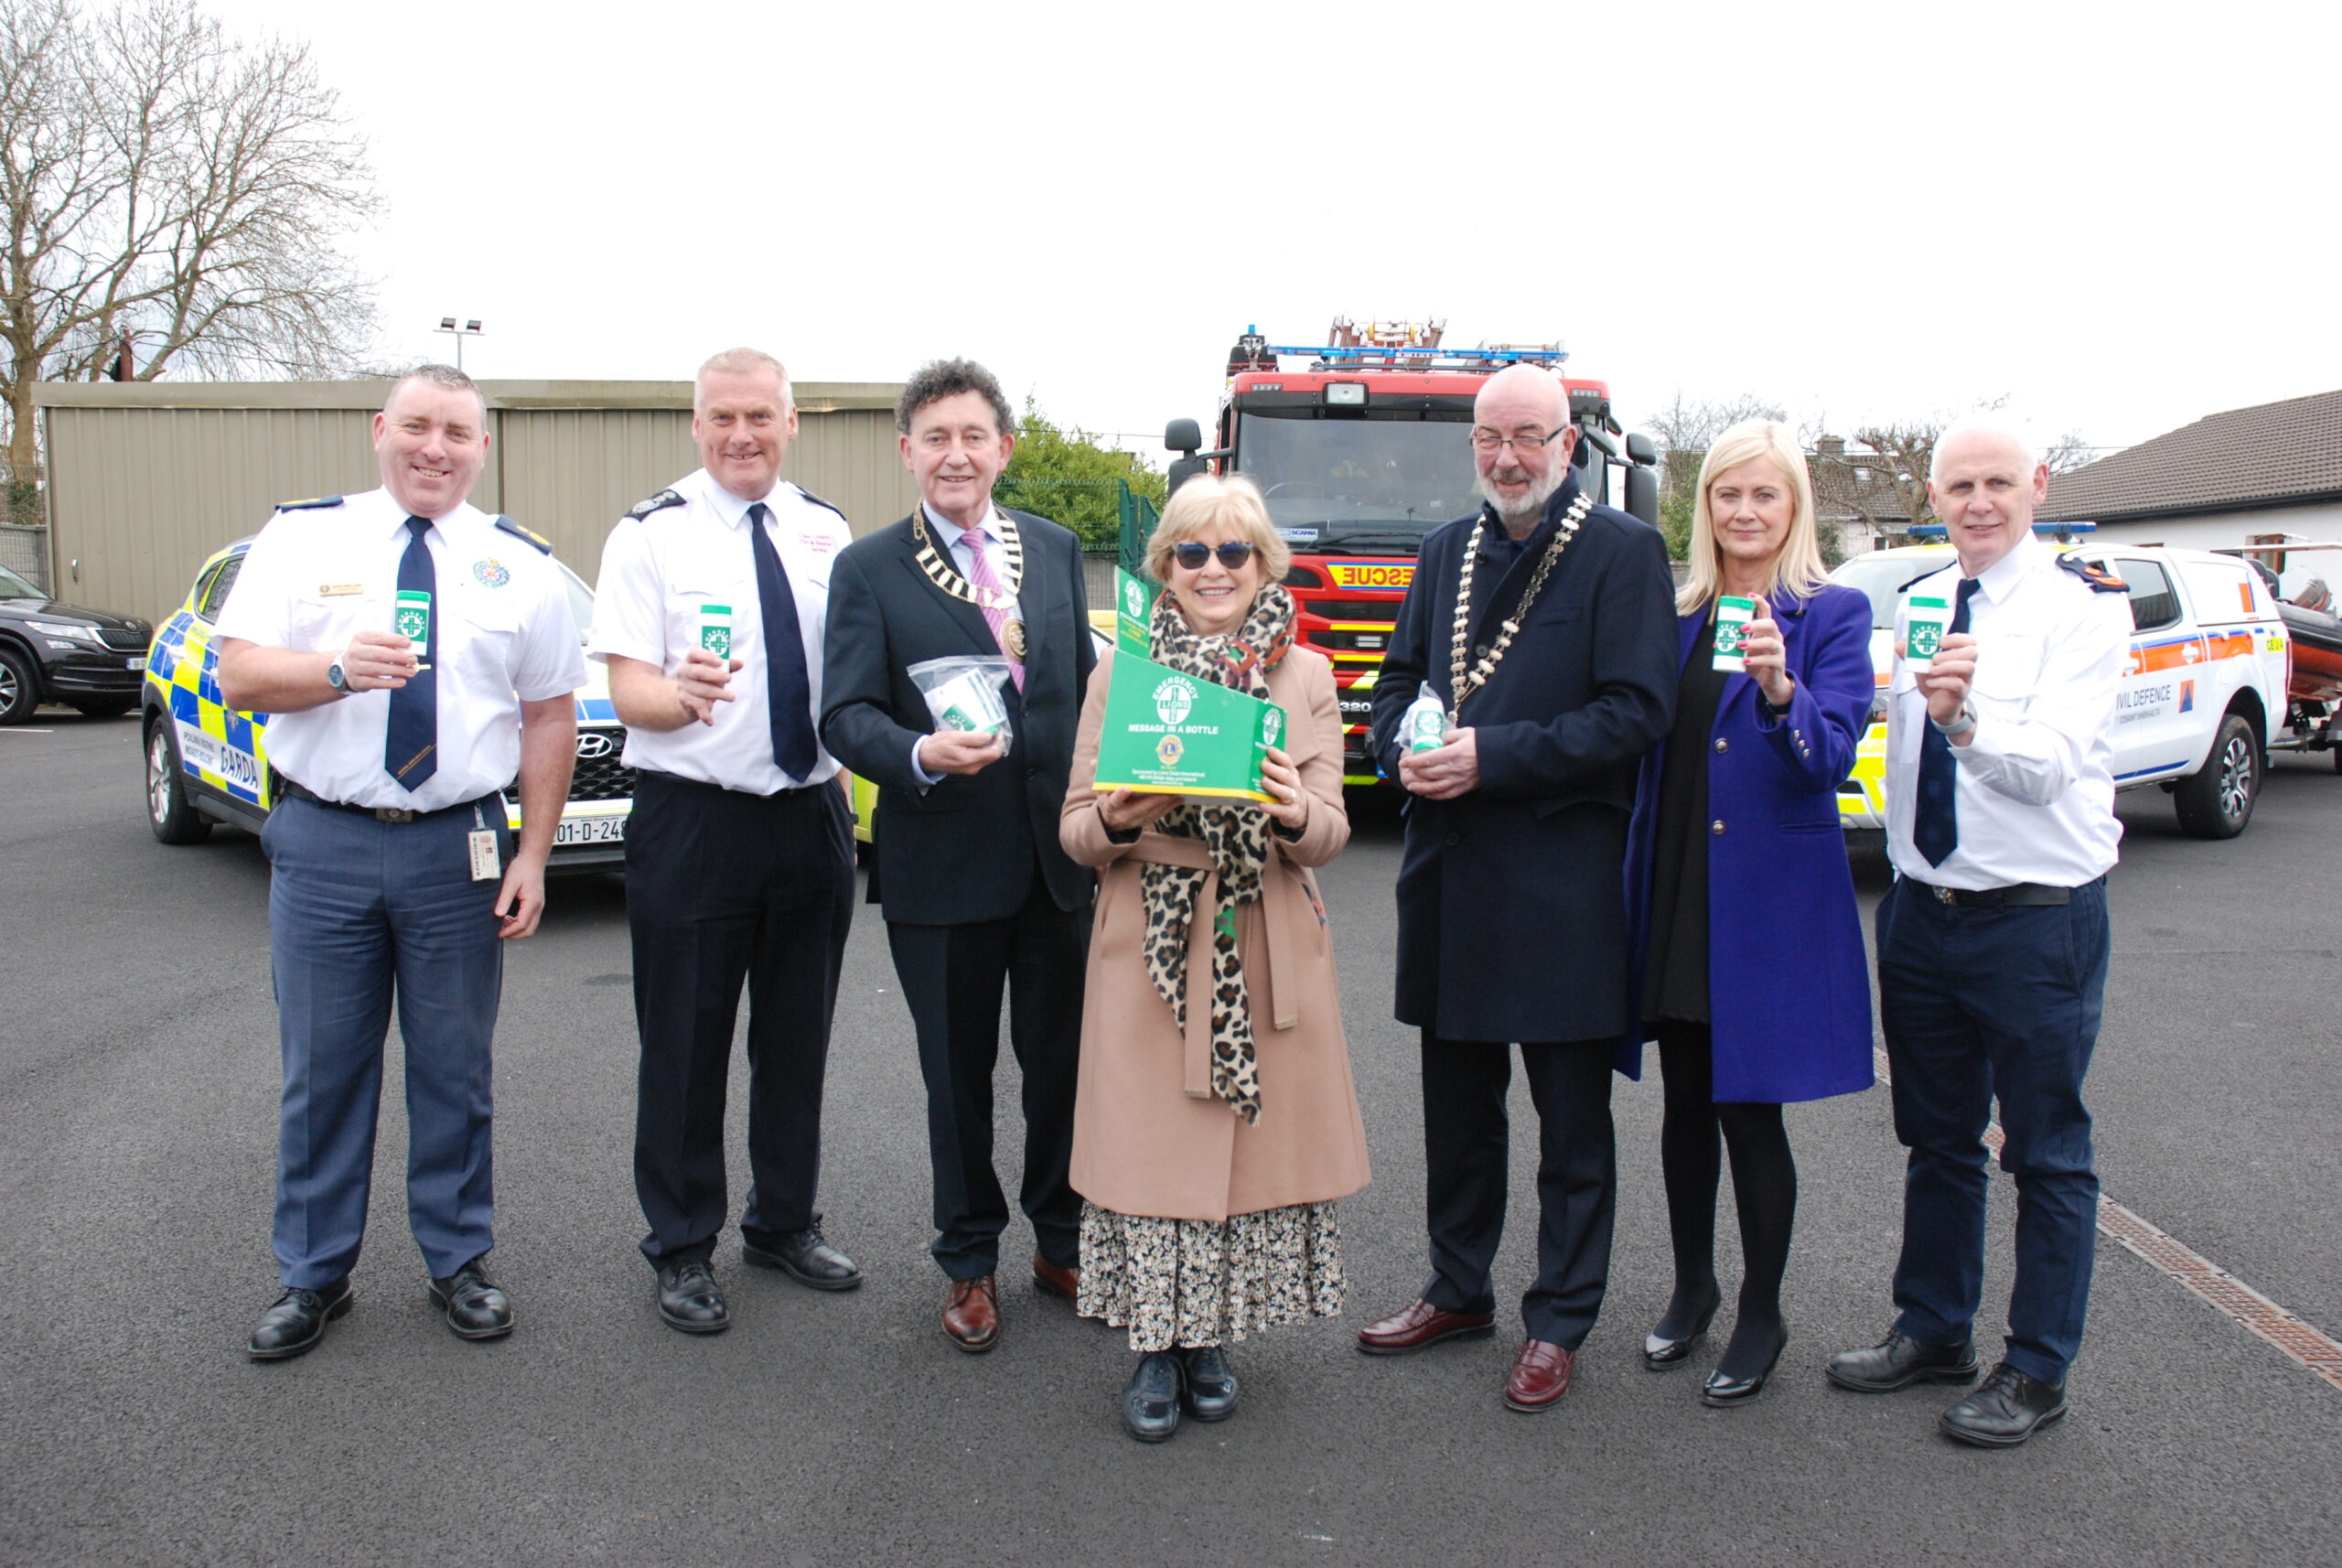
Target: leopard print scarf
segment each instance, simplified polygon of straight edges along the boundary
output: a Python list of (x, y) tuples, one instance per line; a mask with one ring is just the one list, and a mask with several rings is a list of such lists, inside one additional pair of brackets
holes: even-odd
[[(1236, 907), (1261, 899), (1271, 821), (1253, 801), (1187, 800), (1168, 812), (1155, 824), (1162, 833), (1204, 840), (1219, 879), (1219, 908), (1211, 937), (1211, 1087), (1250, 1124), (1258, 1122), (1261, 1104), (1249, 991), (1236, 937)], [(1287, 591), (1273, 583), (1263, 585), (1247, 619), (1230, 636), (1206, 637), (1192, 631), (1169, 591), (1158, 595), (1151, 622), (1151, 656), (1156, 663), (1267, 700), (1266, 670), (1283, 660), (1294, 640), (1295, 604)], [(1145, 957), (1155, 987), (1171, 1007), (1182, 1033), (1187, 1027), (1187, 974), (1195, 911), (1208, 875), (1201, 869), (1146, 863), (1142, 878), (1146, 932)]]

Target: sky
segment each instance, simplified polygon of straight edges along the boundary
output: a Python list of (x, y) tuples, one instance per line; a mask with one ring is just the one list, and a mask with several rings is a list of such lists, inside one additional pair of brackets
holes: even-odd
[(1563, 340), (1572, 374), (1606, 380), (1628, 427), (1672, 400), (1761, 395), (1815, 428), (1950, 416), (2000, 397), (2040, 429), (2119, 448), (2219, 410), (2342, 388), (2342, 231), (2329, 70), (2342, 45), (2342, 6), (2231, 2), (2214, 9), (2064, 3), (1409, 5), (1252, 4), (532, 5), (488, 0), (415, 12), (272, 0), (208, 0), (231, 31), (305, 38), (369, 149), (386, 211), (349, 246), (378, 287), (385, 360), (447, 357), (441, 317), (482, 319), (463, 361), (478, 377), (682, 380), (714, 349), (745, 341), (780, 355), (798, 381), (897, 381), (930, 357), (972, 355), (1051, 415), (1156, 456), (1166, 419), (1213, 415), (1229, 345), (1252, 323), (1278, 343), (1318, 343), (1331, 317), (1445, 319), (1449, 343)]

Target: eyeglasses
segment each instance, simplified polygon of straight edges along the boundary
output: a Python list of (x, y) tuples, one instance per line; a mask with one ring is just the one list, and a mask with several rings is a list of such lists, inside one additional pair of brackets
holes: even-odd
[[(1198, 542), (1182, 542), (1172, 546), (1172, 554), (1177, 565), (1189, 571), (1201, 570), (1215, 552), (1212, 547)], [(1241, 570), (1252, 555), (1255, 547), (1248, 542), (1231, 541), (1218, 545), (1216, 553), (1222, 566), (1232, 572)]]
[(1524, 454), (1531, 449), (1545, 447), (1564, 432), (1561, 428), (1543, 435), (1527, 435), (1503, 436), (1488, 431), (1476, 430), (1471, 433), (1470, 441), (1476, 451), (1485, 454), (1494, 452), (1502, 447), (1510, 447), (1518, 454)]

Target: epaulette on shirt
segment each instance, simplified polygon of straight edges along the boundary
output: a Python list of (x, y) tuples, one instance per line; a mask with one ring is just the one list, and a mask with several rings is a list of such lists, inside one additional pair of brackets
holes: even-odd
[(339, 494), (277, 503), (275, 510), (280, 511), (326, 509), (339, 506), (343, 501), (343, 497)]
[(830, 510), (839, 517), (842, 521), (849, 521), (841, 509), (823, 499), (798, 487), (800, 495), (808, 501), (815, 505)]
[(659, 510), (685, 504), (685, 499), (673, 489), (670, 488), (639, 503), (625, 515), (639, 521), (648, 518)]
[(2062, 554), (2057, 559), (2058, 566), (2080, 579), (2094, 591), (2100, 593), (2127, 593), (2127, 586), (2122, 580), (2097, 564), (2084, 561), (2072, 554)]
[(551, 541), (500, 513), (494, 520), (494, 527), (522, 540), (542, 553), (551, 554), (554, 549)]

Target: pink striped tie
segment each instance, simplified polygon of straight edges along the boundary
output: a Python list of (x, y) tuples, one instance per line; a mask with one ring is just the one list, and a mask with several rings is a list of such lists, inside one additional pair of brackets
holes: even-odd
[[(982, 591), (979, 607), (988, 626), (1004, 654), (1007, 652), (1002, 635), (1004, 626), (1010, 618), (1010, 610), (994, 607), (994, 601), (1007, 597), (991, 566), (985, 549), (989, 536), (982, 528), (966, 532), (962, 537), (968, 546), (972, 562), (971, 581)], [(1025, 682), (1025, 668), (1022, 662), (1011, 657), (1009, 662), (1012, 677), (1018, 691), (1023, 692)]]

